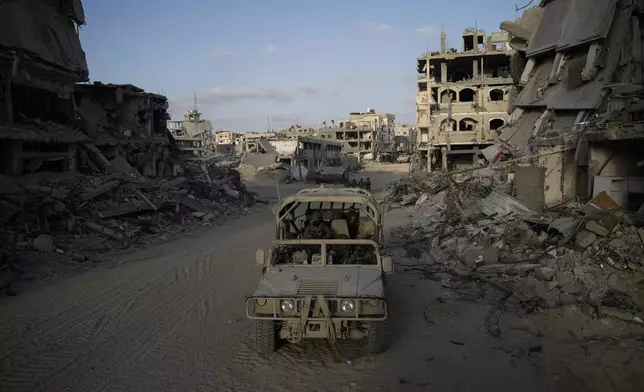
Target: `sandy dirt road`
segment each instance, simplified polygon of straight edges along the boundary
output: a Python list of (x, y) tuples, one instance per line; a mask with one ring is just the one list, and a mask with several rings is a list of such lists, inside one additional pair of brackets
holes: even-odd
[[(265, 208), (194, 237), (149, 248), (132, 255), (117, 264), (61, 280), (51, 285), (2, 301), (0, 305), (0, 392), (51, 391), (258, 391), (406, 391), (423, 390), (478, 391), (535, 391), (564, 390), (531, 359), (518, 360), (506, 351), (495, 349), (500, 344), (480, 328), (488, 309), (460, 304), (427, 313), (445, 291), (438, 284), (401, 271), (392, 276), (389, 294), (394, 344), (387, 353), (373, 357), (367, 356), (359, 343), (340, 343), (334, 350), (325, 342), (307, 342), (298, 346), (286, 346), (268, 358), (257, 357), (248, 343), (252, 323), (244, 318), (244, 298), (255, 290), (260, 271), (253, 261), (255, 248), (269, 246), (273, 223), (270, 208)], [(392, 215), (391, 223), (408, 218)], [(520, 343), (527, 347), (534, 344), (523, 339)]]

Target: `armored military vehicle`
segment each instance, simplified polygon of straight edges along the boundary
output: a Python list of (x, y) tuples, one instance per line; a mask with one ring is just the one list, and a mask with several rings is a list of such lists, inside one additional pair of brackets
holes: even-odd
[(392, 258), (381, 255), (382, 235), (382, 214), (378, 204), (368, 192), (358, 189), (315, 188), (305, 190), (282, 201), (276, 211), (277, 228), (276, 239), (269, 251), (260, 250), (256, 251), (256, 262), (263, 267), (257, 291), (245, 301), (247, 317), (255, 320), (254, 339), (258, 352), (266, 354), (275, 350), (281, 340), (296, 344), (307, 338), (346, 339), (366, 339), (369, 352), (376, 353), (384, 351), (388, 345), (386, 286), (386, 275), (393, 272)]

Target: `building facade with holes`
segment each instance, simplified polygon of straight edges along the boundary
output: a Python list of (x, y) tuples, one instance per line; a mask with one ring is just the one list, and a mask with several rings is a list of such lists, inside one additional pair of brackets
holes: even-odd
[(454, 169), (469, 167), (478, 163), (480, 155), (480, 150), (494, 143), (498, 138), (500, 130), (509, 120), (508, 100), (513, 84), (513, 80), (510, 74), (510, 60), (513, 52), (508, 44), (509, 40), (507, 33), (493, 33), (487, 36), (484, 31), (473, 28), (463, 31), (461, 49), (448, 48), (446, 34), (441, 32), (441, 51), (426, 53), (417, 59), (417, 70), (418, 74), (416, 103), (417, 137), (418, 150), (422, 155), (427, 170)]

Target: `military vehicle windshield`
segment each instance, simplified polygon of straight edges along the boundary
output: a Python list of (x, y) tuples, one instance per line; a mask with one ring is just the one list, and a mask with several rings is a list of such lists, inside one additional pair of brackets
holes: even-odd
[(287, 214), (282, 217), (280, 239), (374, 239), (376, 234), (376, 222), (361, 205), (351, 203), (317, 202), (319, 203), (299, 203)]
[(376, 244), (371, 241), (343, 241), (325, 241), (321, 244), (313, 241), (283, 241), (275, 245), (271, 254), (271, 265), (370, 265), (374, 266), (379, 264), (379, 258)]

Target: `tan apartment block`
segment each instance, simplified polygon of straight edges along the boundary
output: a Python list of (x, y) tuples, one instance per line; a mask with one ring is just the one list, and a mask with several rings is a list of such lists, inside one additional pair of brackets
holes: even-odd
[(241, 134), (229, 131), (219, 131), (215, 133), (215, 141), (217, 145), (235, 145), (240, 135)]
[(447, 38), (445, 33), (441, 33), (441, 49), (437, 52), (426, 53), (417, 59), (417, 70), (418, 74), (416, 103), (417, 111), (417, 143), (418, 149), (426, 160), (426, 168), (430, 170), (468, 167), (477, 163), (480, 150), (494, 143), (498, 138), (497, 130), (509, 121), (508, 98), (513, 81), (510, 74), (510, 58), (513, 50), (508, 46), (509, 39), (506, 33), (493, 33), (487, 36), (483, 30), (467, 29), (462, 35), (460, 51), (454, 48), (447, 48)]
[(316, 129), (308, 127), (303, 127), (299, 125), (295, 125), (279, 130), (279, 133), (288, 139), (294, 139), (300, 136), (312, 136), (317, 133)]
[(343, 143), (343, 152), (352, 155), (357, 156), (360, 160), (364, 159), (369, 160), (378, 159), (389, 155), (395, 153), (395, 138), (394, 133), (395, 119), (395, 115), (387, 113), (378, 113), (372, 109), (367, 109), (367, 112), (353, 112), (349, 114), (349, 119), (337, 122), (332, 121), (330, 128), (325, 122), (317, 135), (322, 138), (336, 140)]

